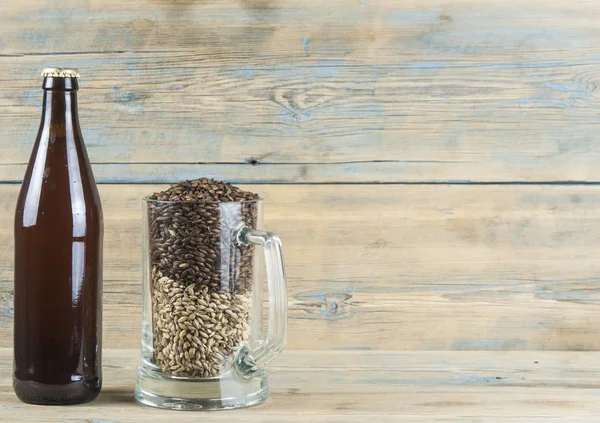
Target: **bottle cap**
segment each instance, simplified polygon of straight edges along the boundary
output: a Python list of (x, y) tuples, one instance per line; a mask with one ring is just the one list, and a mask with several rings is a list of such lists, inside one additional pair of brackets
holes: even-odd
[(42, 77), (50, 77), (71, 78), (79, 78), (79, 73), (77, 69), (61, 68), (45, 68), (42, 72)]

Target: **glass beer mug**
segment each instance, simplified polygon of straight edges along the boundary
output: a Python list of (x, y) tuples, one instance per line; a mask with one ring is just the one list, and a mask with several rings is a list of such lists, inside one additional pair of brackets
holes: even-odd
[[(257, 404), (268, 398), (269, 392), (265, 366), (281, 352), (285, 341), (287, 324), (287, 296), (283, 258), (280, 241), (275, 235), (261, 230), (263, 218), (263, 199), (238, 202), (184, 202), (152, 200), (148, 197), (143, 200), (143, 316), (142, 351), (135, 397), (141, 403), (157, 407), (181, 410), (207, 410), (236, 408)], [(263, 266), (266, 270), (268, 295), (268, 332), (263, 337)]]

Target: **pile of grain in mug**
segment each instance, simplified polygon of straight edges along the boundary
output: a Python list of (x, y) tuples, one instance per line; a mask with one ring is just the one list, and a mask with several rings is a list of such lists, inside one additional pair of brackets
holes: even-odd
[[(164, 191), (152, 195), (148, 211), (148, 223), (150, 228), (151, 284), (155, 362), (165, 374), (184, 377), (213, 377), (218, 376), (223, 360), (235, 351), (248, 339), (253, 271), (253, 246), (238, 247), (233, 238), (241, 224), (256, 228), (256, 194), (217, 180), (203, 178), (177, 184)], [(230, 202), (251, 202), (238, 204)]]

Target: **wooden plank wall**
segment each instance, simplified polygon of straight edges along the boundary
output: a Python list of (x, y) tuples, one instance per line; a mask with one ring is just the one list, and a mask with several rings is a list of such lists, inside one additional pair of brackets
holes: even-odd
[(266, 225), (282, 237), (288, 266), (290, 301), (289, 349), (588, 350), (600, 348), (599, 315), (600, 168), (599, 115), (596, 74), (600, 69), (600, 28), (597, 24), (600, 2), (569, 0), (63, 0), (25, 0), (0, 4), (0, 303), (0, 348), (12, 345), (12, 220), (15, 199), (38, 125), (41, 102), (39, 70), (47, 66), (71, 66), (81, 69), (80, 111), (84, 133), (103, 199), (106, 219), (105, 286), (105, 347), (138, 348), (140, 328), (140, 197), (181, 179), (208, 175), (245, 185), (266, 197)]

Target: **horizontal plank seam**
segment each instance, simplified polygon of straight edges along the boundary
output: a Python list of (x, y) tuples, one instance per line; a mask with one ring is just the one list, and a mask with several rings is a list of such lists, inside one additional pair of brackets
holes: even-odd
[[(445, 63), (408, 65), (386, 64), (325, 64), (319, 65), (320, 67), (343, 68), (359, 68), (364, 67), (384, 69), (411, 70), (463, 69), (477, 68), (510, 69), (551, 68), (571, 67), (595, 65), (600, 64), (598, 61), (580, 62), (575, 63), (553, 62), (542, 62), (522, 63), (506, 61), (508, 62), (488, 63), (458, 64)], [(135, 49), (125, 49), (121, 50), (76, 51), (52, 52), (24, 52), (6, 53), (0, 54), (0, 58), (6, 58), (36, 56), (84, 55), (121, 54), (186, 53), (197, 53), (192, 49), (137, 50)], [(310, 69), (314, 67), (310, 65), (286, 65), (281, 67), (298, 69), (303, 68)], [(259, 66), (249, 66), (246, 70), (261, 70), (266, 68)], [(296, 57), (292, 53), (275, 55), (281, 57)], [(239, 52), (231, 52), (220, 55), (222, 56), (233, 55)], [(213, 66), (195, 66), (198, 68), (213, 68)], [(221, 66), (214, 66), (214, 68), (221, 68)]]
[(191, 50), (179, 49), (166, 49), (162, 50), (108, 50), (88, 51), (74, 52), (76, 51), (54, 52), (20, 52), (0, 54), (0, 58), (5, 57), (14, 57), (37, 56), (71, 55), (85, 55), (118, 54), (125, 54), (138, 53), (142, 54), (149, 53), (189, 53)]
[[(200, 162), (195, 161), (191, 162), (176, 161), (167, 162), (163, 161), (159, 162), (146, 161), (124, 162), (92, 162), (92, 165), (122, 165), (126, 166), (137, 165), (225, 165), (236, 165), (245, 166), (250, 165), (254, 166), (259, 165), (271, 166), (280, 165), (289, 165), (293, 166), (302, 165), (317, 165), (321, 166), (353, 164), (386, 163), (472, 163), (472, 161), (462, 160), (358, 160), (348, 161), (326, 162), (274, 162), (264, 161), (259, 158), (250, 157), (241, 162), (210, 161)], [(25, 166), (29, 163), (23, 162), (16, 163), (0, 163), (0, 166)]]
[[(237, 183), (245, 185), (424, 185), (467, 185), (471, 186), (478, 185), (488, 185), (492, 186), (505, 185), (514, 185), (518, 186), (527, 185), (545, 185), (568, 186), (600, 186), (600, 181), (503, 181), (499, 182), (473, 181), (418, 181), (396, 182), (363, 181), (357, 182), (333, 181), (323, 182), (291, 182), (269, 181), (239, 181), (235, 179), (227, 179), (231, 183)], [(123, 181), (97, 182), (98, 185), (163, 185), (172, 183), (158, 180), (136, 181)], [(23, 180), (0, 180), (0, 185), (12, 185), (21, 184)]]

